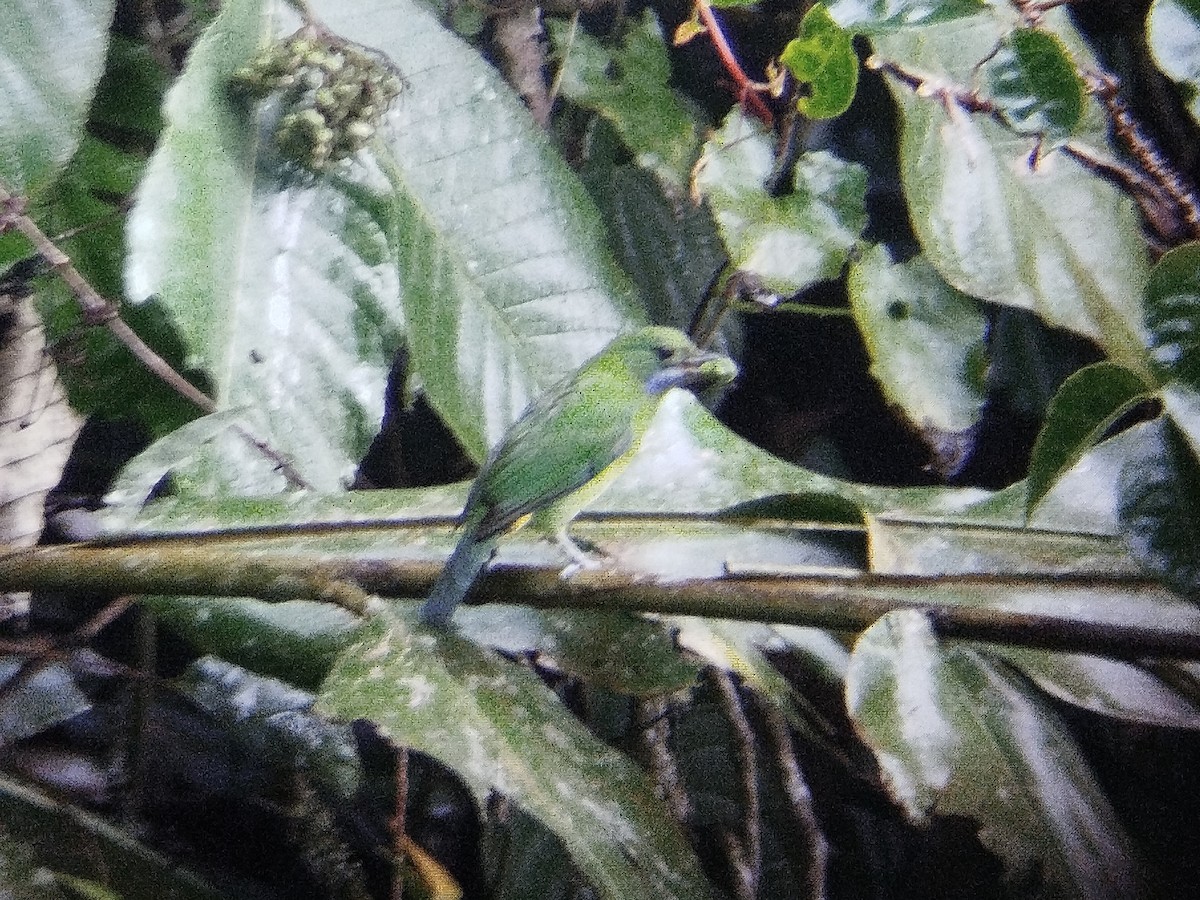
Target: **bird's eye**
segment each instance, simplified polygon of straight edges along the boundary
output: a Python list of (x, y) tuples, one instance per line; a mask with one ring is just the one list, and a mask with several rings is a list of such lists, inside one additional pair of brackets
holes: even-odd
[(672, 358), (673, 352), (670, 348), (663, 346), (658, 346), (655, 351), (660, 362), (665, 362)]

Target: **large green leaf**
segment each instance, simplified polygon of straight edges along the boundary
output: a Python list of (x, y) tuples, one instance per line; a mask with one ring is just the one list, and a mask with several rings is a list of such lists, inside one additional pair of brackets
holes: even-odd
[(1078, 462), (1086, 452), (1136, 399), (1147, 393), (1149, 387), (1142, 377), (1117, 364), (1102, 362), (1080, 369), (1064, 383), (1048, 407), (1045, 422), (1033, 449), (1028, 476), (1028, 510), (1032, 511), (1051, 488), (1056, 480)]
[(859, 730), (877, 755), (892, 794), (916, 821), (924, 821), (933, 815), (962, 815), (980, 823), (980, 840), (1003, 860), (1013, 887), (1026, 897), (1101, 898), (1138, 895), (1132, 848), (1086, 761), (1057, 716), (1020, 677), (973, 650), (937, 644), (925, 615), (914, 610), (887, 614), (859, 638), (852, 655), (846, 685), (847, 706)]
[(818, 281), (835, 278), (844, 266), (849, 252), (867, 223), (864, 205), (866, 178), (863, 168), (823, 152), (804, 153), (796, 166), (794, 191), (781, 197), (770, 196), (764, 186), (774, 164), (774, 140), (759, 123), (734, 109), (720, 130), (706, 143), (694, 184), (711, 206), (735, 268), (758, 276), (768, 289), (787, 297)]
[(667, 817), (646, 776), (630, 760), (596, 740), (531, 672), (446, 632), (435, 636), (410, 624), (410, 619), (380, 617), (369, 636), (345, 652), (322, 688), (317, 709), (341, 719), (370, 718), (392, 741), (426, 752), (455, 769), (483, 803), (493, 791), (500, 791), (537, 818), (562, 840), (576, 864), (602, 896), (619, 900), (678, 898), (685, 900), (715, 896), (679, 826)]
[[(901, 172), (913, 225), (927, 258), (955, 288), (982, 299), (1032, 310), (1045, 321), (1097, 340), (1114, 360), (1141, 374), (1148, 373), (1141, 301), (1148, 274), (1146, 253), (1133, 203), (1122, 191), (1061, 152), (1051, 153), (1034, 166), (1029, 162), (1035, 139), (1015, 133), (986, 115), (975, 115), (953, 101), (944, 102), (893, 82), (903, 121)], [(977, 65), (989, 56), (1008, 27), (1000, 17), (981, 16), (874, 38), (877, 55), (917, 73), (931, 85), (951, 84), (968, 91)], [(1079, 139), (1112, 156), (1101, 126), (1091, 118), (1079, 127)], [(1064, 18), (1047, 16), (1055, 34), (1074, 52), (1079, 38)]]
[(31, 0), (3, 0), (0, 4), (0, 88), (0, 182), (11, 192), (28, 196), (43, 188), (72, 156), (82, 135), (89, 105), (103, 69), (109, 26), (116, 0), (67, 0), (49, 5)]
[(279, 678), (302, 688), (315, 688), (327, 674), (337, 656), (356, 637), (363, 620), (332, 604), (301, 600), (278, 603), (242, 598), (220, 598), (152, 595), (141, 598), (141, 603), (154, 614), (160, 626), (187, 640), (196, 649), (250, 669), (259, 674)]
[(834, 0), (829, 5), (830, 16), (842, 27), (857, 33), (868, 34), (885, 33), (901, 29), (917, 27), (977, 14), (988, 7), (985, 0), (875, 0)]
[(1196, 389), (1200, 389), (1200, 243), (1192, 242), (1172, 249), (1161, 257), (1151, 272), (1146, 294), (1148, 325), (1151, 333), (1150, 344), (1154, 361), (1166, 376), (1176, 378)]
[(1154, 0), (1150, 7), (1146, 23), (1147, 44), (1155, 62), (1162, 71), (1182, 86), (1191, 117), (1200, 123), (1200, 3), (1195, 0)]
[[(580, 187), (494, 70), (415, 2), (310, 3), (333, 32), (384, 51), (403, 72), (408, 86), (387, 117), (381, 145), (323, 176), (302, 176), (282, 168), (271, 139), (271, 105), (260, 111), (261, 126), (229, 90), (228, 78), (261, 44), (298, 23), (281, 0), (239, 0), (229, 3), (195, 47), (167, 105), (168, 128), (151, 164), (129, 224), (128, 292), (137, 300), (156, 294), (173, 311), (192, 363), (210, 373), (221, 408), (244, 406), (255, 434), (289, 457), (310, 485), (339, 489), (378, 428), (391, 356), (405, 336), (425, 392), (468, 448), (480, 457), (539, 390), (589, 357), (635, 317), (627, 288), (604, 253), (597, 220)], [(281, 484), (269, 465), (254, 466), (257, 454), (236, 439), (227, 441), (205, 478), (238, 471), (242, 490), (269, 491)]]
[(581, 28), (555, 18), (548, 21), (550, 33), (561, 62), (559, 86), (564, 95), (582, 105), (593, 109), (611, 121), (639, 163), (682, 191), (686, 189), (701, 142), (696, 117), (669, 87), (670, 65), (662, 31), (654, 14), (647, 9), (640, 20), (631, 21), (619, 46), (609, 48)]
[(851, 308), (871, 358), (871, 371), (890, 402), (901, 408), (915, 425), (953, 432), (964, 431), (977, 423), (984, 400), (985, 353), (983, 343), (985, 321), (979, 303), (950, 287), (925, 260), (919, 257), (900, 265), (893, 265), (885, 247), (875, 246), (851, 265), (848, 282)]

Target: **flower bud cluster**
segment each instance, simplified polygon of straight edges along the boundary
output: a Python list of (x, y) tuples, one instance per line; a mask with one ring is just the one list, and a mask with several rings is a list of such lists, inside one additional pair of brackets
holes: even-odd
[(258, 101), (278, 93), (282, 98), (282, 112), (274, 133), (281, 154), (291, 162), (318, 173), (361, 150), (373, 136), (390, 103), (401, 92), (404, 82), (386, 58), (353, 44), (305, 29), (286, 41), (274, 45), (232, 75), (235, 90)]

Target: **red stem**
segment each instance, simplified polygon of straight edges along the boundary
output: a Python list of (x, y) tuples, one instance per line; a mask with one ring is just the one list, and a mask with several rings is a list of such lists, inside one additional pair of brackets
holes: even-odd
[(773, 124), (773, 115), (759, 94), (763, 88), (748, 77), (738, 61), (712, 8), (706, 0), (696, 0), (696, 8), (698, 15), (704, 26), (724, 67), (739, 88), (739, 101), (769, 127)]

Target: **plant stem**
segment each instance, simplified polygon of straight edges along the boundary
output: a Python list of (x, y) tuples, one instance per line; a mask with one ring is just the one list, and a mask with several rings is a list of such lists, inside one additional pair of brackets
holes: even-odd
[(711, 40), (723, 66), (735, 82), (739, 93), (739, 102), (749, 107), (751, 112), (769, 127), (773, 124), (774, 117), (760, 95), (767, 85), (750, 80), (738, 61), (712, 8), (706, 0), (696, 0), (695, 9)]
[[(1094, 591), (1114, 584), (1143, 596), (1158, 592), (1167, 600), (1174, 596), (1149, 580), (1098, 576), (900, 576), (863, 573), (850, 576), (733, 577), (665, 583), (649, 581), (636, 574), (589, 570), (563, 580), (557, 567), (498, 567), (488, 572), (473, 596), (480, 602), (520, 604), (540, 608), (585, 608), (687, 615), (809, 626), (852, 632), (862, 631), (887, 611), (916, 608), (928, 614), (939, 636), (1132, 659), (1151, 657), (1200, 660), (1200, 631), (1181, 623), (1178, 627), (1158, 627), (1113, 621), (1111, 603), (1097, 607), (1099, 615), (1089, 619), (1084, 611)], [(368, 593), (391, 597), (420, 598), (429, 591), (442, 567), (438, 560), (396, 562), (327, 556), (315, 563), (310, 554), (253, 551), (175, 541), (161, 541), (115, 546), (62, 545), (17, 550), (0, 555), (0, 590), (27, 590), (248, 597), (272, 601), (303, 599), (331, 602), (362, 615), (368, 608)], [(1032, 591), (1062, 595), (1055, 608), (1072, 609), (1070, 616), (1029, 613), (1000, 608), (1008, 597)], [(929, 598), (951, 593), (958, 598), (952, 603)]]

